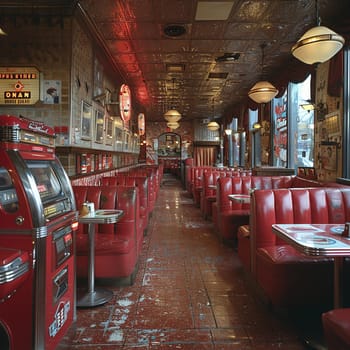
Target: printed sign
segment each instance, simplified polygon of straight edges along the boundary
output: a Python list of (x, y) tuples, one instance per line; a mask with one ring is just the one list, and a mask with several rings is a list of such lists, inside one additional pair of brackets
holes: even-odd
[(39, 99), (40, 82), (39, 71), (34, 67), (0, 67), (0, 105), (34, 105)]

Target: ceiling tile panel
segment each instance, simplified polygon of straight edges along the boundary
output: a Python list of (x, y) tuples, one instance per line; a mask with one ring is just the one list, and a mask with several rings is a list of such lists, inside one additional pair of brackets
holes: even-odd
[[(247, 92), (262, 75), (261, 63), (262, 57), (261, 44), (266, 44), (263, 72), (267, 79), (275, 77), (276, 72), (292, 62), (305, 68), (304, 64), (293, 61), (290, 51), (292, 46), (308, 28), (314, 26), (316, 17), (314, 0), (206, 0), (210, 5), (215, 4), (219, 7), (221, 2), (232, 3), (232, 9), (227, 20), (212, 20), (212, 15), (216, 10), (205, 14), (210, 20), (195, 21), (198, 0), (78, 0), (65, 0), (64, 2), (83, 9), (82, 14), (90, 28), (95, 37), (102, 39), (102, 49), (107, 48), (113, 61), (135, 92), (135, 99), (140, 103), (147, 103), (144, 107), (149, 120), (163, 120), (163, 114), (172, 96), (179, 105), (179, 110), (188, 118), (199, 118), (210, 115), (212, 100), (215, 99), (215, 115), (224, 115), (235, 106), (248, 101)], [(319, 11), (323, 24), (337, 31), (335, 27), (344, 28), (348, 11), (349, 0), (319, 0)], [(28, 8), (28, 1), (16, 0), (17, 8), (7, 7), (6, 12), (15, 11), (14, 16)], [(236, 61), (220, 62), (216, 58), (235, 53), (241, 54)], [(51, 0), (31, 0), (31, 6), (46, 3), (48, 8), (53, 5)], [(227, 73), (223, 79), (208, 79), (210, 73)], [(183, 69), (176, 71), (169, 70), (169, 64), (180, 65)], [(174, 37), (164, 32), (171, 25), (170, 34), (181, 34), (180, 29), (184, 29), (184, 34)], [(172, 78), (176, 78), (176, 90), (172, 89)]]

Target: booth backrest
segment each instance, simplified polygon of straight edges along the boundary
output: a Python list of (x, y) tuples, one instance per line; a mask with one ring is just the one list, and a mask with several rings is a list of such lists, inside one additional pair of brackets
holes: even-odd
[(117, 186), (138, 187), (139, 191), (139, 199), (140, 207), (149, 210), (148, 191), (148, 178), (145, 176), (134, 176), (123, 174), (117, 174), (116, 176), (108, 177), (102, 177), (100, 183), (104, 186)]
[(285, 188), (291, 187), (293, 179), (293, 176), (235, 176), (231, 177), (222, 177), (218, 178), (217, 183), (216, 199), (217, 205), (217, 210), (221, 212), (233, 209), (242, 209), (242, 204), (237, 202), (232, 202), (228, 197), (229, 194), (249, 194), (251, 189), (262, 189)]
[(223, 211), (225, 210), (234, 209), (234, 203), (228, 199), (228, 194), (249, 194), (251, 189), (267, 189), (290, 188), (326, 187), (343, 188), (349, 188), (348, 186), (332, 183), (324, 183), (299, 177), (294, 175), (286, 175), (284, 176), (235, 176), (222, 178), (218, 178), (217, 183), (217, 189), (216, 193), (217, 197), (217, 210)]
[[(132, 233), (136, 238), (139, 219), (138, 189), (136, 187), (114, 186), (72, 186), (75, 197), (77, 208), (80, 208), (84, 202), (92, 202), (95, 206), (95, 210), (102, 209), (119, 209), (124, 211), (124, 215), (115, 225), (103, 224), (98, 225), (97, 234), (118, 234), (119, 238), (124, 235), (129, 238)], [(87, 225), (79, 225), (77, 234), (87, 233)]]

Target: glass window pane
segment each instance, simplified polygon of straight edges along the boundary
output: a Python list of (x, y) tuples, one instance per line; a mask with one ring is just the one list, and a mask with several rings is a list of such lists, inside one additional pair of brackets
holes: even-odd
[(287, 154), (288, 144), (287, 105), (287, 90), (281, 98), (276, 98), (272, 100), (272, 126), (273, 148), (273, 166), (282, 167), (287, 167), (287, 161), (288, 159)]
[(295, 167), (314, 167), (314, 110), (305, 110), (300, 106), (311, 100), (311, 75), (304, 82), (297, 84), (291, 84), (296, 86), (295, 93), (296, 102), (293, 106), (295, 110), (291, 115), (296, 115), (296, 130), (292, 131), (291, 135), (295, 135), (294, 164)]

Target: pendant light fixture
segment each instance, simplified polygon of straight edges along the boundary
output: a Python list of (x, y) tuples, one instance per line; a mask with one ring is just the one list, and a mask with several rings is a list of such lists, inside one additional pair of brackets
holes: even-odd
[(217, 131), (220, 127), (220, 126), (217, 122), (213, 121), (209, 123), (208, 124), (207, 126), (208, 130), (213, 131)]
[[(172, 123), (178, 122), (181, 118), (181, 114), (175, 109), (173, 101), (172, 102), (172, 106), (164, 115), (164, 119), (169, 122)], [(174, 96), (175, 86), (175, 78), (172, 79), (173, 85), (173, 94)]]
[[(217, 122), (213, 121), (212, 121), (207, 124), (207, 129), (211, 131), (215, 131), (219, 130), (220, 126)], [(214, 102), (214, 98), (213, 96), (212, 102), (212, 106), (213, 120), (215, 117), (215, 112), (214, 114), (215, 108)]]
[(167, 127), (171, 129), (172, 130), (178, 129), (177, 128), (181, 125), (177, 122), (167, 122)]
[[(265, 103), (269, 102), (277, 95), (278, 91), (271, 83), (265, 80), (262, 80), (258, 82), (249, 90), (248, 95), (251, 99), (257, 103)], [(261, 44), (262, 56), (262, 61), (261, 66), (262, 74), (263, 76), (264, 58), (264, 50), (266, 46), (266, 43), (262, 43), (264, 44)]]
[(292, 54), (299, 60), (309, 65), (326, 62), (342, 49), (345, 41), (343, 37), (325, 26), (321, 26), (321, 20), (318, 11), (318, 0), (315, 0), (316, 12), (316, 26), (308, 30), (297, 42), (291, 49)]

